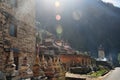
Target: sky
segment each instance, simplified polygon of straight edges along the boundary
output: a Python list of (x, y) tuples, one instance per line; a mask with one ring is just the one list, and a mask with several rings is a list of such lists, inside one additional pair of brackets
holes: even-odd
[(120, 8), (120, 0), (101, 0), (108, 3), (111, 3), (115, 6)]

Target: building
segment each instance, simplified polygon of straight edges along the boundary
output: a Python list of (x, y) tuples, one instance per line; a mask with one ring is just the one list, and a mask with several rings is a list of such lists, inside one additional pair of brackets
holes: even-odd
[(100, 59), (104, 59), (105, 57), (105, 53), (103, 48), (101, 44), (100, 47), (98, 49), (98, 58)]
[(73, 67), (77, 66), (75, 67), (82, 66), (88, 66), (92, 65), (92, 60), (90, 56), (79, 54), (78, 55), (72, 54), (61, 54), (60, 56), (59, 54), (60, 60), (64, 65), (65, 63), (66, 68), (68, 65), (68, 67), (72, 67), (75, 66)]
[(9, 53), (10, 53), (12, 49), (14, 57), (14, 62), (16, 66), (17, 71), (20, 67), (25, 56), (26, 58), (27, 56), (28, 62), (29, 65), (30, 63), (31, 67), (34, 60), (35, 46), (36, 39), (35, 38), (35, 6), (35, 1), (33, 0), (0, 0), (0, 64), (0, 71), (4, 71), (5, 64), (7, 61), (7, 57), (9, 57)]

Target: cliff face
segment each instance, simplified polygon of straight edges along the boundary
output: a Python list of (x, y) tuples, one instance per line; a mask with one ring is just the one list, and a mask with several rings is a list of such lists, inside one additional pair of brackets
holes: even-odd
[(40, 1), (39, 5), (37, 8), (38, 12), (37, 13), (38, 18), (36, 19), (41, 22), (42, 29), (44, 25), (45, 26), (44, 28), (53, 33), (56, 34), (56, 25), (60, 23), (63, 29), (63, 33), (61, 34), (63, 39), (68, 40), (68, 42), (70, 42), (73, 47), (79, 50), (97, 50), (97, 47), (102, 43), (106, 50), (117, 49), (115, 48), (119, 49), (120, 47), (119, 39), (120, 40), (118, 33), (119, 34), (120, 34), (119, 29), (120, 31), (119, 25), (120, 27), (120, 9), (116, 7), (115, 7), (111, 4), (103, 3), (102, 1), (98, 0), (80, 0), (73, 1), (73, 0), (70, 2), (69, 0), (66, 4), (65, 0), (63, 4), (61, 0), (61, 9), (59, 9), (60, 14), (62, 18), (61, 19), (59, 22), (56, 21), (54, 15), (55, 17), (55, 13), (56, 9), (55, 9), (51, 6), (54, 9), (52, 10), (48, 10), (45, 8), (49, 6), (46, 6), (42, 5), (47, 3)]

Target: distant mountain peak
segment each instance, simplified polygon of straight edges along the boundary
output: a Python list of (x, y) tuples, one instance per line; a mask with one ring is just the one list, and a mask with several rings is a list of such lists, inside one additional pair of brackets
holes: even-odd
[[(103, 45), (108, 46), (106, 47), (110, 49), (113, 48), (119, 48), (120, 50), (120, 36), (119, 38), (120, 30), (120, 8), (114, 7), (113, 4), (109, 3), (106, 3), (101, 0), (68, 0), (68, 1), (72, 1), (69, 5), (70, 6), (66, 5), (68, 3), (63, 3), (60, 8), (64, 8), (58, 10), (60, 13), (61, 17), (62, 17), (60, 21), (58, 23), (55, 19), (56, 11), (54, 9), (46, 10), (46, 6), (42, 4), (44, 3), (43, 1), (45, 0), (38, 0), (41, 1), (38, 5), (37, 10), (37, 20), (41, 22), (42, 27), (47, 26), (43, 29), (45, 29), (54, 34), (61, 37), (69, 42), (73, 48), (80, 50), (93, 50), (97, 49), (97, 46), (101, 44), (99, 43), (103, 43)], [(59, 24), (62, 26), (63, 32), (61, 35), (57, 35), (56, 30), (56, 25), (57, 25)], [(79, 19), (76, 20), (72, 18), (77, 16), (78, 17), (79, 15)], [(76, 12), (73, 16), (73, 12), (76, 11)], [(80, 3), (80, 1), (83, 1), (83, 3)], [(62, 0), (62, 1), (66, 1), (67, 0)], [(73, 1), (75, 2), (73, 3), (72, 3)], [(80, 15), (78, 14), (81, 13)], [(61, 11), (62, 10), (64, 11)]]
[(102, 0), (103, 2), (111, 4), (116, 7), (120, 8), (120, 0)]

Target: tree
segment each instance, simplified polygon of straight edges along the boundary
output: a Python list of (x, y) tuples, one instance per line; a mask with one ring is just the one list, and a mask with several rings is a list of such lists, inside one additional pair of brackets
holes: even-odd
[(120, 52), (118, 55), (118, 60), (120, 65)]
[(36, 43), (38, 43), (39, 44), (41, 40), (39, 31), (36, 35)]

